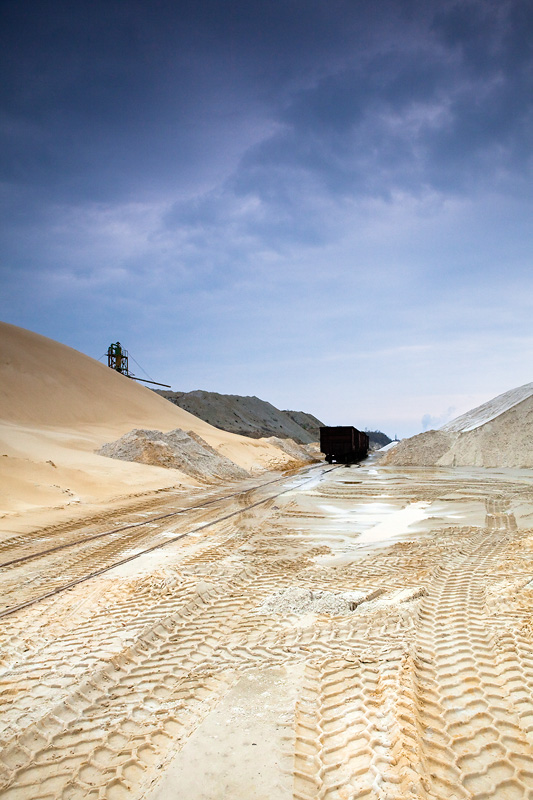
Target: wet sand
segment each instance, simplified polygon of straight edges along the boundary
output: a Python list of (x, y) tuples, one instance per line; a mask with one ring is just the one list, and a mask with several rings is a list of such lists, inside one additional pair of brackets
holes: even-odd
[[(287, 493), (2, 619), (1, 648), (0, 786), (2, 800), (89, 798), (169, 800), (299, 798), (498, 798), (533, 798), (533, 470), (392, 468), (370, 462), (347, 468), (320, 467), (306, 483), (292, 477), (281, 486)], [(97, 563), (106, 564), (143, 548), (151, 537), (167, 538), (265, 498), (270, 490), (264, 489), (156, 526), (67, 550), (2, 570), (4, 594), (12, 602)], [(1, 562), (29, 541), (3, 541)], [(184, 494), (162, 498), (159, 510), (183, 505)], [(128, 508), (123, 521), (137, 521), (151, 510)], [(43, 547), (37, 535), (30, 546)]]

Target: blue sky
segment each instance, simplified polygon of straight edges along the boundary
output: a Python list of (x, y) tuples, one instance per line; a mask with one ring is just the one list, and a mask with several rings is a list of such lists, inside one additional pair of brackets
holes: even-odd
[(1, 95), (0, 267), (2, 271), (1, 318), (66, 343), (97, 358), (118, 338), (153, 378), (185, 391), (201, 388), (225, 393), (256, 394), (280, 407), (311, 411), (328, 424), (353, 424), (404, 436), (438, 425), (501, 392), (532, 380), (532, 260), (533, 2), (529, 0), (402, 0), (327, 0), (148, 1), (34, 2), (3, 0), (0, 31)]

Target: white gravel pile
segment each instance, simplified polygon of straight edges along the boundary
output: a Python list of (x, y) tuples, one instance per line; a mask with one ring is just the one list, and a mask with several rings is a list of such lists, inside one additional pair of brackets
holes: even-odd
[(229, 459), (219, 454), (199, 436), (192, 431), (186, 432), (178, 428), (167, 433), (155, 430), (134, 429), (114, 442), (104, 444), (96, 453), (111, 458), (178, 470), (205, 481), (234, 479), (247, 477), (248, 473)]
[(281, 450), (298, 462), (310, 463), (317, 460), (320, 456), (317, 448), (315, 448), (316, 455), (311, 455), (307, 448), (313, 446), (311, 445), (304, 446), (291, 439), (287, 438), (283, 439), (278, 437), (269, 437), (264, 440), (273, 445)]
[(313, 590), (297, 587), (292, 587), (287, 589), (277, 591), (268, 597), (265, 601), (257, 610), (263, 614), (301, 615), (310, 613), (321, 614), (340, 615), (352, 613), (359, 604), (370, 597), (368, 592), (358, 591), (332, 592), (324, 590)]
[(383, 454), (395, 448), (399, 443), (397, 440), (394, 440), (380, 448), (377, 452), (381, 454)]
[(395, 449), (383, 456), (381, 465), (416, 466), (464, 466), (526, 468), (533, 467), (533, 382), (505, 393), (461, 416), (439, 429), (426, 432), (402, 441)]

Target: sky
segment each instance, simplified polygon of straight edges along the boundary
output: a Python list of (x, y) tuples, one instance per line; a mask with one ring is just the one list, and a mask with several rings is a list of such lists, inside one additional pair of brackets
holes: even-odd
[(309, 411), (329, 425), (350, 424), (403, 437), (437, 426), (502, 392), (533, 380), (533, 180), (533, 0), (69, 0), (0, 0), (0, 85), (0, 319), (52, 338), (99, 359), (118, 339), (134, 358), (134, 372), (186, 392), (196, 389), (259, 396), (280, 408)]

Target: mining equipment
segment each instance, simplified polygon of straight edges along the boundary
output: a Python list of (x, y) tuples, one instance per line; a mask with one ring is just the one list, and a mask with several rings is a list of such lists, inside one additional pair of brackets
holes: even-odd
[(127, 350), (125, 350), (119, 341), (110, 345), (107, 352), (108, 366), (112, 369), (131, 379), (168, 388), (172, 386), (141, 378), (136, 376), (129, 371), (129, 355)]
[(331, 427), (320, 427), (320, 451), (325, 454), (325, 459), (330, 463), (355, 463), (361, 460), (367, 456), (369, 447), (369, 439), (368, 435), (352, 426), (335, 426)]

